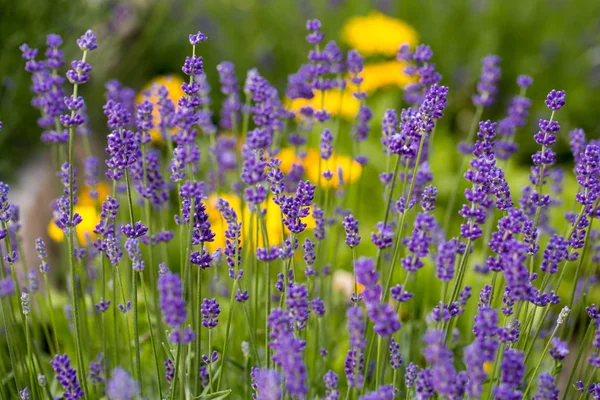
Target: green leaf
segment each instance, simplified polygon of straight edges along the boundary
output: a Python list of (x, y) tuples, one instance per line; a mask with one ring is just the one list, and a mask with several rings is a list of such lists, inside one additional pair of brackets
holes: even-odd
[(209, 394), (203, 394), (197, 397), (194, 397), (194, 399), (205, 399), (216, 400), (220, 400), (224, 399), (229, 396), (232, 391), (231, 389), (226, 389), (228, 390), (224, 390), (217, 392)]

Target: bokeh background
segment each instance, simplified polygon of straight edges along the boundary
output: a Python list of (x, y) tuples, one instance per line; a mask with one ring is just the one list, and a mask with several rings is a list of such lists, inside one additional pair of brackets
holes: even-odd
[[(525, 1), (459, 0), (448, 1), (430, 0), (399, 1), (387, 0), (162, 0), (101, 1), (89, 0), (18, 1), (2, 0), (0, 4), (0, 118), (6, 127), (0, 134), (0, 177), (5, 180), (14, 179), (16, 172), (42, 147), (35, 121), (38, 114), (30, 105), (30, 76), (24, 70), (18, 46), (24, 42), (42, 47), (47, 32), (57, 32), (65, 38), (66, 59), (77, 52), (74, 39), (89, 27), (99, 34), (100, 50), (94, 54), (91, 84), (86, 85), (83, 94), (88, 104), (94, 137), (100, 141), (107, 134), (101, 112), (103, 84), (114, 77), (134, 89), (140, 89), (155, 76), (167, 73), (179, 73), (181, 64), (188, 51), (187, 34), (200, 29), (211, 38), (202, 47), (208, 77), (217, 95), (218, 81), (215, 66), (224, 59), (235, 63), (240, 80), (249, 68), (256, 67), (283, 91), (288, 74), (295, 72), (306, 57), (308, 46), (304, 41), (306, 19), (314, 17), (321, 19), (328, 39), (334, 39), (346, 50), (349, 46), (343, 35), (344, 25), (353, 17), (367, 15), (375, 10), (405, 22), (417, 32), (421, 42), (429, 44), (433, 49), (437, 68), (444, 76), (442, 83), (450, 87), (449, 105), (440, 135), (457, 142), (468, 128), (472, 106), (470, 100), (480, 68), (480, 59), (490, 52), (502, 57), (501, 101), (484, 116), (492, 119), (501, 117), (509, 97), (516, 91), (515, 78), (519, 73), (528, 73), (536, 80), (529, 93), (534, 103), (529, 129), (520, 132), (518, 161), (526, 163), (534, 145), (532, 137), (539, 112), (543, 112), (543, 96), (553, 87), (567, 90), (568, 105), (560, 115), (563, 135), (559, 143), (559, 160), (569, 161), (566, 130), (573, 127), (583, 127), (589, 136), (596, 136), (598, 129), (598, 91), (600, 84), (600, 2), (587, 0), (529, 0)], [(371, 138), (376, 144), (381, 108), (403, 106), (398, 86), (379, 89), (368, 100), (376, 111)], [(378, 35), (377, 29), (364, 29), (364, 39)], [(377, 62), (383, 56), (373, 55), (368, 60)], [(219, 103), (215, 98), (213, 105), (216, 111)]]

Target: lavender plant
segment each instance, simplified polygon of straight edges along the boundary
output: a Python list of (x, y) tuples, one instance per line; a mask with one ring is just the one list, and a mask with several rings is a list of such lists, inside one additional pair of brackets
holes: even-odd
[[(292, 99), (324, 98), (331, 89), (352, 91), (360, 106), (349, 128), (324, 103), (293, 113), (274, 86), (256, 70), (248, 71), (241, 93), (233, 64), (224, 60), (216, 67), (224, 97), (218, 120), (213, 116), (201, 49), (207, 38), (201, 31), (188, 37), (193, 50), (183, 63), (183, 96), (173, 103), (165, 86), (154, 87), (135, 105), (131, 100), (131, 90), (116, 82), (109, 82), (103, 111), (107, 119), (106, 173), (111, 189), (104, 199), (99, 197), (99, 165), (87, 139), (85, 103), (78, 90), (89, 78), (98, 41), (90, 30), (76, 41), (83, 54), (65, 74), (74, 89), (67, 98), (60, 37), (49, 34), (43, 60), (34, 47), (21, 46), (26, 70), (32, 73), (32, 104), (40, 110), (41, 139), (53, 148), (62, 192), (53, 205), (54, 223), (65, 239), (67, 271), (51, 258), (41, 237), (34, 242), (45, 284), (39, 288), (36, 269), (30, 269), (22, 249), (18, 207), (9, 201), (9, 186), (0, 182), (1, 324), (0, 397), (27, 399), (245, 398), (264, 399), (381, 399), (408, 398), (547, 399), (600, 398), (600, 310), (591, 302), (591, 278), (598, 258), (598, 233), (593, 227), (600, 200), (600, 147), (579, 129), (570, 133), (578, 192), (554, 190), (563, 174), (555, 165), (560, 111), (566, 104), (566, 92), (551, 90), (545, 101), (551, 117), (539, 121), (539, 131), (531, 138), (541, 147), (532, 157), (530, 183), (523, 188), (511, 187), (505, 169), (517, 145), (517, 130), (525, 128), (531, 101), (525, 95), (533, 80), (527, 76), (518, 77), (519, 95), (512, 99), (505, 119), (479, 121), (498, 96), (500, 58), (486, 56), (474, 101), (476, 112), (466, 141), (459, 146), (467, 187), (461, 208), (454, 209), (457, 193), (449, 193), (449, 205), (441, 208), (429, 160), (446, 149), (435, 148), (434, 133), (447, 105), (448, 90), (434, 66), (432, 48), (401, 46), (397, 55), (415, 81), (405, 88), (406, 108), (385, 110), (381, 125), (385, 171), (379, 171), (382, 199), (364, 194), (352, 168), (375, 168), (362, 153), (373, 115), (362, 85), (363, 58), (355, 49), (345, 55), (333, 41), (323, 45), (324, 36), (318, 19), (307, 22), (308, 62), (289, 78), (285, 93)], [(79, 213), (78, 165), (89, 190), (94, 217)], [(335, 163), (344, 137), (352, 139), (350, 167)], [(361, 203), (371, 202), (378, 222), (370, 226)], [(437, 218), (439, 210), (461, 220), (460, 229)], [(72, 148), (80, 139), (87, 148), (85, 158), (77, 161)], [(551, 209), (575, 203), (562, 222)], [(80, 235), (86, 217), (95, 228)], [(308, 179), (307, 167), (317, 169), (316, 179)], [(52, 281), (68, 281), (67, 288), (52, 285)], [(314, 151), (314, 165), (302, 163)], [(371, 229), (371, 243), (361, 238)]]

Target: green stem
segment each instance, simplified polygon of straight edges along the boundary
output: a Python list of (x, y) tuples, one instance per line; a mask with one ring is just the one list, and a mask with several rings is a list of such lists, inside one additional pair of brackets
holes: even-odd
[[(136, 271), (132, 268), (132, 276), (131, 274), (132, 284), (133, 322), (134, 334), (135, 360), (135, 369), (140, 386), (140, 391), (142, 391), (141, 359), (140, 344), (139, 338), (138, 321), (137, 287), (137, 282)], [(133, 207), (133, 201), (128, 171), (126, 168), (125, 173), (125, 180), (127, 188), (127, 197), (128, 199), (130, 222), (133, 229), (135, 222)], [(149, 241), (151, 242), (152, 238), (150, 236)]]
[[(460, 185), (458, 184), (453, 186), (450, 197), (450, 199), (446, 207), (446, 213), (444, 218), (443, 231), (446, 232), (448, 231), (448, 226), (450, 222), (456, 201), (457, 196)], [(479, 121), (483, 112), (483, 106), (479, 105), (476, 109), (473, 119), (472, 119), (466, 142), (468, 145), (473, 141), (477, 127)], [(460, 166), (456, 178), (458, 178), (465, 168), (467, 159), (465, 154), (462, 154), (461, 157)], [(453, 181), (459, 181), (459, 179), (453, 179)]]
[(549, 338), (536, 366), (526, 389), (523, 393), (523, 399), (525, 399), (532, 386), (534, 380), (541, 366), (543, 359), (551, 345), (551, 341), (557, 332), (561, 324), (557, 322), (557, 324)]
[[(172, 387), (171, 396), (171, 400), (174, 400), (177, 386), (178, 378), (177, 380), (179, 372), (180, 374), (180, 369), (181, 347), (184, 346), (180, 344), (176, 346), (178, 347), (177, 348), (175, 366), (174, 373), (174, 377)], [(183, 337), (183, 327), (181, 327), (181, 334)], [(182, 379), (182, 383), (183, 385), (183, 381)]]
[(237, 276), (234, 280), (231, 292), (230, 299), (230, 305), (227, 322), (226, 331), (223, 348), (222, 354), (221, 369), (217, 383), (216, 391), (219, 392), (222, 378), (224, 374), (226, 363), (226, 355), (229, 338), (229, 334), (230, 330), (233, 313), (235, 301), (234, 297), (237, 284)]
[[(4, 308), (4, 304), (3, 299), (0, 298), (0, 304), (2, 317), (5, 328), (5, 332), (10, 361), (17, 390), (21, 387), (19, 382), (17, 365), (16, 358), (14, 352), (15, 347), (11, 342), (12, 335), (11, 331), (12, 323), (10, 327), (9, 326)], [(10, 302), (9, 307), (10, 309)]]
[[(401, 162), (400, 156), (398, 155), (395, 165), (391, 183), (386, 203), (386, 207), (384, 215), (383, 227), (387, 226), (387, 222), (389, 217), (389, 213), (391, 206), (391, 201), (395, 188), (398, 173)], [(378, 248), (377, 257), (377, 261), (375, 270), (378, 271), (380, 263), (382, 258), (383, 252)]]
[[(200, 363), (201, 357), (201, 343), (200, 318), (196, 315), (195, 322), (196, 337), (195, 344), (195, 358), (194, 373), (199, 374)], [(201, 277), (202, 271), (199, 267), (197, 272), (196, 293), (196, 306), (199, 311), (201, 307), (201, 292)], [(197, 393), (199, 381), (199, 376), (195, 379), (194, 388), (194, 393)], [(200, 247), (202, 248), (201, 252), (203, 252), (203, 246)]]
[(209, 387), (208, 394), (212, 393), (212, 381), (213, 377), (212, 368), (212, 357), (211, 353), (212, 351), (212, 329), (208, 329), (208, 358), (210, 362), (207, 366), (208, 375), (209, 383)]
[(140, 277), (144, 299), (147, 320), (149, 329), (151, 344), (153, 350), (153, 354), (155, 361), (156, 372), (156, 376), (158, 383), (159, 395), (162, 399), (162, 387), (160, 369), (160, 363), (157, 350), (156, 349), (151, 317), (148, 305), (148, 296), (147, 298), (145, 283), (143, 274), (140, 274)]
[(586, 332), (582, 341), (579, 348), (575, 361), (571, 369), (569, 376), (563, 395), (562, 400), (565, 400), (570, 389), (578, 366), (584, 352), (588, 345), (590, 339), (594, 330), (594, 320), (592, 319), (589, 323)]
[(51, 326), (52, 326), (54, 341), (55, 344), (56, 354), (60, 354), (60, 349), (58, 339), (58, 331), (56, 327), (55, 319), (54, 314), (54, 310), (52, 298), (51, 291), (46, 273), (43, 273), (44, 280), (47, 293), (47, 298), (49, 310)]
[(71, 299), (74, 317), (74, 328), (76, 349), (78, 366), (78, 373), (81, 384), (82, 383), (84, 394), (84, 398), (87, 400), (88, 398), (87, 377), (83, 355), (80, 331), (80, 317), (79, 302), (77, 296), (77, 281), (74, 256), (74, 247), (73, 243), (74, 239), (73, 234), (74, 229), (71, 226), (68, 233), (68, 243), (71, 279)]
[(375, 378), (376, 376), (375, 386), (377, 390), (381, 381), (381, 367), (382, 345), (382, 337), (380, 336), (378, 337), (377, 350), (376, 372)]
[(406, 205), (407, 209), (402, 214), (400, 226), (398, 227), (399, 233), (396, 239), (396, 244), (394, 252), (394, 256), (392, 259), (392, 264), (385, 284), (383, 295), (383, 303), (387, 301), (389, 295), (389, 291), (396, 263), (396, 259), (400, 241), (406, 214), (410, 203), (416, 179), (416, 175), (419, 167), (423, 148), (426, 137), (426, 133), (421, 130), (421, 135), (418, 152), (413, 170), (408, 193), (406, 199)]

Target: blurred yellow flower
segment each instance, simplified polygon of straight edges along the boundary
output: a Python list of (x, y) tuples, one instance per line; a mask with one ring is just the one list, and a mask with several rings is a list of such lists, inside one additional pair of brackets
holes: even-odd
[(405, 65), (405, 63), (397, 61), (385, 61), (376, 63), (366, 64), (361, 74), (364, 80), (361, 84), (360, 89), (368, 93), (371, 93), (379, 89), (390, 86), (400, 87), (403, 88), (412, 81), (410, 77), (403, 72)]
[(486, 362), (484, 362), (483, 367), (484, 371), (488, 374), (486, 375), (491, 375), (493, 371), (493, 363), (488, 361)]
[[(345, 184), (356, 182), (360, 178), (362, 171), (362, 166), (357, 162), (353, 160), (348, 156), (333, 152), (331, 157), (326, 161), (322, 159), (321, 166), (321, 175), (319, 180), (319, 167), (320, 151), (316, 149), (309, 149), (304, 160), (304, 165), (307, 176), (311, 182), (319, 182), (319, 186), (329, 188), (338, 188), (340, 184), (340, 171)], [(322, 177), (322, 173), (329, 170), (333, 173), (333, 177), (329, 181)]]
[[(219, 198), (226, 200), (235, 211), (238, 217), (238, 221), (242, 219), (241, 206), (240, 198), (236, 195), (232, 194), (220, 194), (222, 195), (211, 194), (206, 201), (207, 211), (212, 230), (215, 234), (214, 242), (207, 243), (207, 249), (212, 252), (219, 248), (225, 248), (225, 232), (227, 228), (227, 224), (221, 214), (216, 207)], [(270, 196), (266, 207), (265, 222), (269, 245), (279, 245), (283, 240), (281, 215), (279, 207)], [(246, 206), (244, 211), (242, 229), (242, 240), (245, 244), (249, 244), (251, 234), (256, 234), (256, 220), (254, 219), (251, 225), (251, 214), (250, 209)], [(302, 220), (307, 225), (307, 230), (312, 230), (316, 226), (311, 211), (310, 215)], [(259, 234), (258, 241), (258, 247), (265, 247), (266, 245), (263, 240), (262, 234)], [(290, 233), (285, 227), (285, 237)], [(249, 230), (252, 224), (252, 232)]]
[(88, 186), (84, 186), (79, 196), (79, 200), (78, 204), (82, 206), (93, 206), (100, 205), (105, 200), (107, 196), (111, 194), (111, 188), (109, 184), (105, 182), (99, 182), (96, 186), (96, 190), (98, 193), (97, 199), (95, 199), (90, 196), (90, 191)]
[(153, 142), (162, 142), (162, 137), (158, 128), (158, 124), (160, 123), (160, 117), (157, 106), (158, 98), (156, 94), (155, 86), (165, 86), (169, 93), (169, 99), (176, 103), (184, 94), (184, 93), (181, 87), (184, 82), (182, 78), (176, 75), (165, 75), (156, 77), (146, 84), (138, 94), (136, 98), (136, 103), (140, 105), (146, 98), (154, 105), (153, 114), (153, 119), (155, 128), (150, 131)]
[(339, 116), (345, 119), (354, 119), (359, 109), (359, 102), (352, 94), (352, 90), (348, 88), (342, 91), (338, 89), (332, 89), (325, 92), (323, 103), (323, 95), (321, 91), (314, 91), (315, 96), (311, 100), (302, 99), (288, 100), (289, 104), (288, 108), (293, 111), (298, 115), (302, 107), (309, 106), (313, 107), (315, 109), (321, 109), (322, 105), (333, 116)]
[[(93, 240), (96, 236), (93, 232), (94, 229), (99, 220), (99, 215), (95, 206), (93, 205), (85, 205), (79, 204), (75, 206), (73, 211), (82, 217), (82, 221), (75, 229), (76, 234), (79, 244), (84, 245), (88, 244), (88, 238)], [(64, 233), (61, 229), (57, 227), (53, 220), (51, 220), (47, 229), (48, 234), (51, 239), (57, 242), (62, 242), (64, 239)]]
[(399, 46), (406, 43), (412, 46), (416, 45), (418, 40), (418, 35), (414, 28), (403, 21), (385, 15), (377, 11), (374, 11), (366, 16), (359, 16), (351, 18), (347, 21), (342, 30), (342, 38), (349, 46), (354, 48), (362, 55), (366, 57), (373, 55), (395, 56)]
[[(303, 166), (307, 177), (312, 183), (319, 182), (320, 187), (333, 188), (338, 188), (340, 183), (339, 175), (340, 169), (345, 184), (356, 182), (360, 177), (362, 173), (362, 167), (358, 162), (354, 161), (348, 156), (333, 152), (329, 160), (321, 160), (321, 178), (319, 181), (319, 169), (320, 151), (317, 149), (307, 149), (304, 158), (301, 158), (293, 147), (282, 148), (276, 157), (282, 161), (280, 168), (283, 173), (287, 174), (291, 169), (293, 164), (299, 164)], [(328, 170), (332, 171), (333, 177), (328, 181), (322, 177), (322, 173)]]
[(304, 159), (300, 157), (297, 153), (295, 148), (291, 147), (287, 147), (280, 150), (276, 157), (278, 159), (282, 161), (280, 168), (283, 173), (286, 174), (292, 169), (293, 164), (300, 164), (304, 166)]

